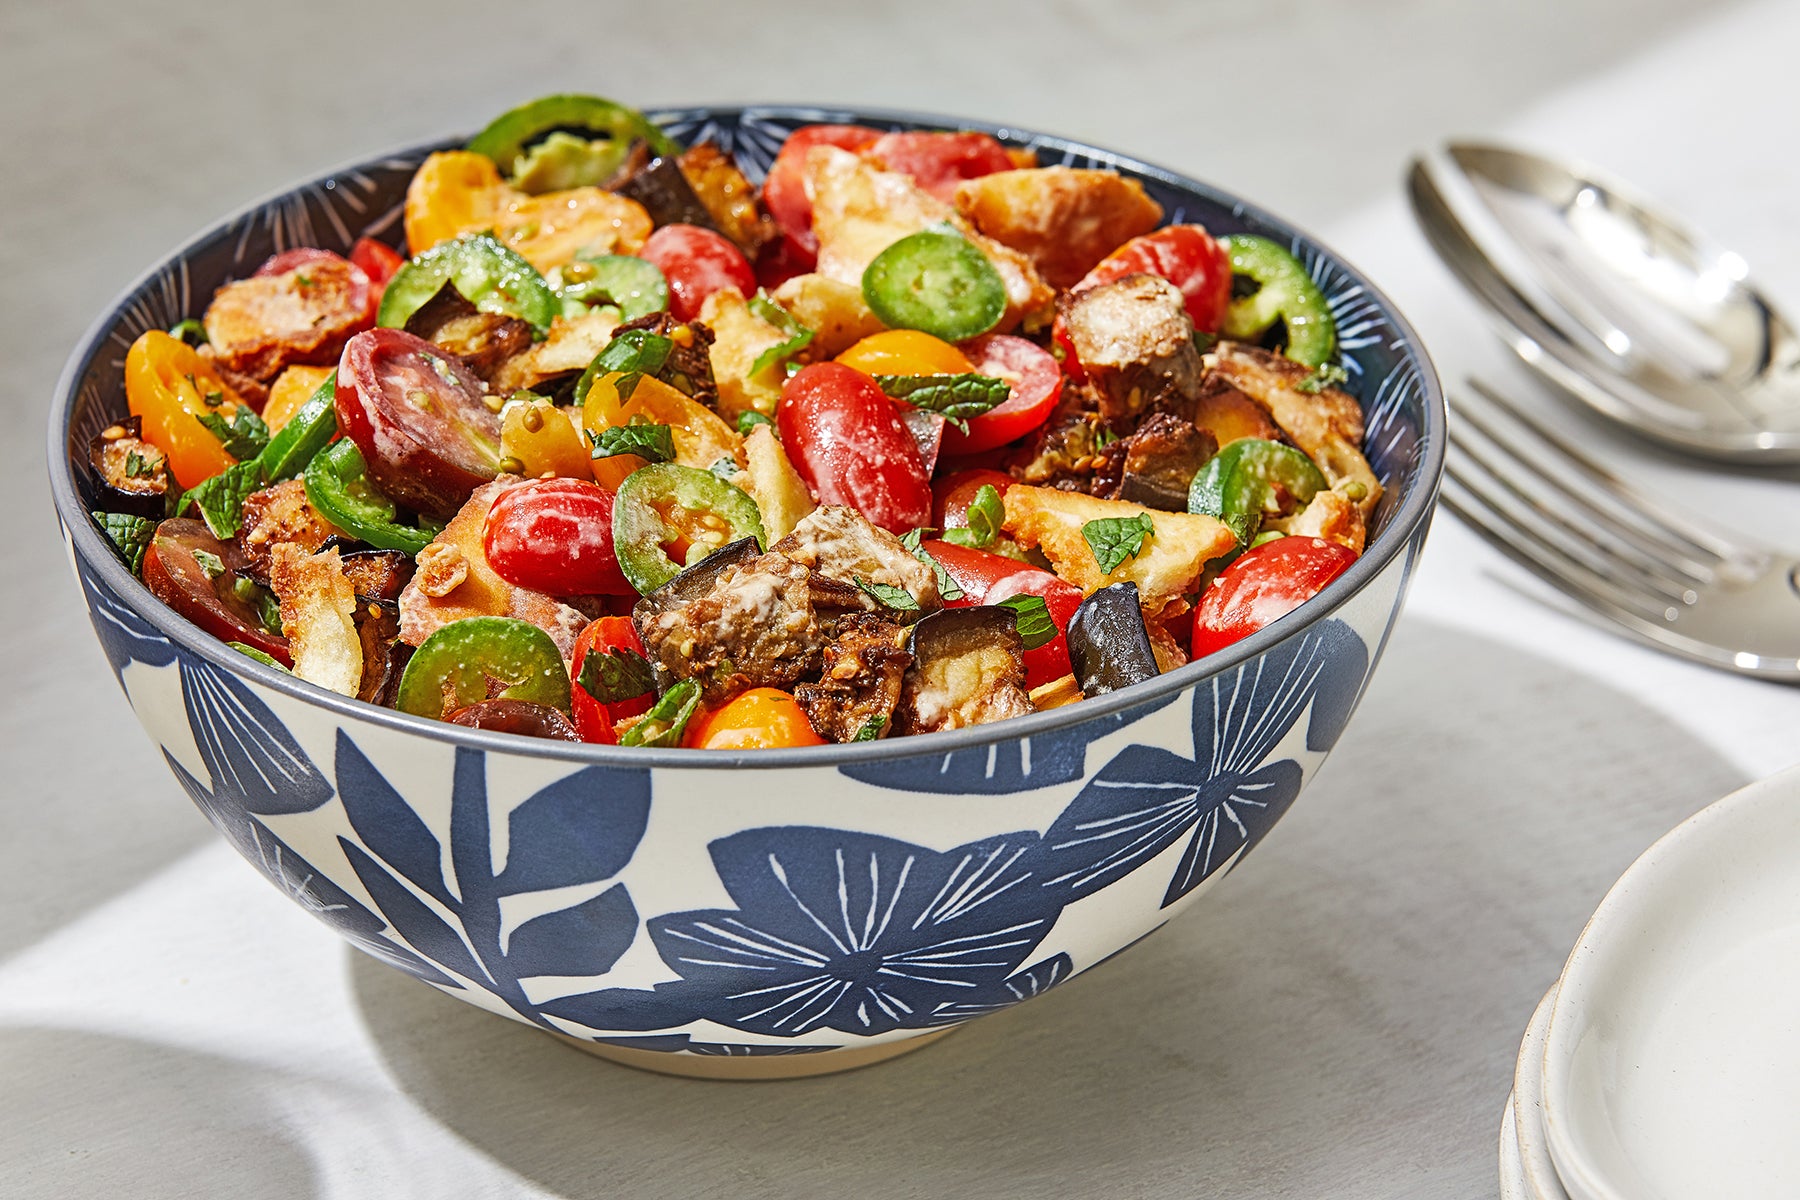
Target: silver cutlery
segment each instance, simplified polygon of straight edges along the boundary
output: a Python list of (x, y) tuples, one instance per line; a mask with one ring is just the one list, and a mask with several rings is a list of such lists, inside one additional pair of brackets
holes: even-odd
[(1451, 448), (1443, 502), (1490, 543), (1611, 626), (1651, 646), (1706, 665), (1783, 682), (1800, 683), (1800, 555), (1780, 552), (1706, 527), (1655, 502), (1485, 384), (1473, 380), (1451, 409)]
[(1727, 460), (1778, 463), (1800, 462), (1800, 340), (1791, 324), (1750, 281), (1744, 259), (1687, 228), (1629, 189), (1583, 167), (1489, 144), (1450, 143), (1441, 158), (1416, 159), (1409, 173), (1409, 193), (1418, 222), (1439, 255), (1484, 307), (1504, 340), (1540, 375), (1590, 408), (1676, 450)]

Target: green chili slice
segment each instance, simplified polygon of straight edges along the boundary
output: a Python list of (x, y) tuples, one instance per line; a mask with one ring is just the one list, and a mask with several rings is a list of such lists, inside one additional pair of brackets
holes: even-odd
[(1246, 438), (1229, 443), (1197, 472), (1189, 493), (1188, 510), (1193, 513), (1213, 516), (1230, 527), (1242, 547), (1255, 537), (1265, 514), (1283, 511), (1285, 499), (1294, 508), (1302, 507), (1329, 484), (1312, 460), (1294, 447), (1264, 439)]
[(400, 550), (415, 556), (433, 539), (429, 531), (398, 524), (396, 506), (366, 479), (366, 463), (354, 442), (344, 438), (313, 458), (301, 476), (309, 502), (329, 521), (355, 538), (382, 549)]
[[(763, 544), (765, 535), (759, 508), (749, 495), (708, 471), (669, 462), (644, 466), (627, 477), (616, 494), (613, 511), (614, 546), (621, 570), (640, 594), (647, 594), (712, 552), (750, 535)], [(687, 546), (681, 563), (670, 556), (670, 546)]]
[[(571, 683), (559, 649), (545, 631), (529, 622), (509, 617), (483, 616), (460, 619), (438, 628), (419, 645), (403, 671), (394, 706), (404, 712), (441, 720), (449, 712), (491, 698), (520, 700), (549, 705), (566, 714), (570, 711)], [(507, 685), (496, 696), (490, 696), (494, 682)]]
[(1245, 277), (1258, 285), (1253, 293), (1232, 299), (1227, 309), (1221, 331), (1226, 338), (1242, 341), (1257, 341), (1279, 320), (1284, 324), (1287, 342), (1285, 353), (1289, 359), (1315, 368), (1331, 359), (1336, 349), (1335, 323), (1324, 296), (1303, 265), (1293, 254), (1271, 239), (1253, 235), (1232, 235), (1221, 240), (1230, 257), (1234, 275)]
[(862, 292), (872, 311), (889, 327), (920, 330), (951, 342), (972, 338), (993, 328), (1005, 313), (1007, 302), (1005, 285), (994, 266), (978, 248), (951, 227), (933, 227), (900, 239), (876, 255), (862, 276)]
[(489, 234), (468, 234), (439, 244), (408, 261), (388, 283), (382, 297), (376, 323), (382, 327), (403, 328), (408, 318), (448, 282), (478, 310), (516, 317), (532, 325), (540, 335), (562, 311), (562, 300), (530, 263)]

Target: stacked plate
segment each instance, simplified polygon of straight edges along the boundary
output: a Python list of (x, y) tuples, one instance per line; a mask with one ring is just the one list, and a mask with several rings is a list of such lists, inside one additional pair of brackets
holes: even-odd
[(1525, 1035), (1501, 1130), (1500, 1173), (1504, 1200), (1686, 1200), (1691, 1197), (1800, 1197), (1800, 766), (1734, 793), (1697, 814), (1658, 841), (1619, 879), (1590, 920), (1556, 984), (1539, 1004)]

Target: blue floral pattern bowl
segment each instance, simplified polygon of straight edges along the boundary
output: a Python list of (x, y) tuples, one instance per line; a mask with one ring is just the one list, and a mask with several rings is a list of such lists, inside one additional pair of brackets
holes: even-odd
[(633, 1064), (690, 1074), (812, 1074), (887, 1057), (931, 1034), (1039, 994), (1130, 945), (1194, 901), (1266, 835), (1343, 732), (1395, 620), (1434, 505), (1446, 438), (1442, 395), (1417, 337), (1380, 294), (1347, 264), (1291, 227), (1219, 190), (1110, 152), (1020, 130), (909, 116), (760, 106), (653, 113), (677, 139), (714, 138), (759, 174), (794, 126), (819, 121), (986, 129), (1050, 162), (1117, 169), (1140, 180), (1173, 220), (1276, 237), (1296, 250), (1331, 301), (1351, 381), (1367, 412), (1367, 454), (1387, 491), (1365, 556), (1304, 610), (1218, 655), (1116, 694), (991, 726), (870, 744), (737, 754), (553, 744), (432, 722), (347, 700), (250, 661), (168, 611), (124, 568), (87, 516), (95, 489), (84, 458), (88, 438), (123, 414), (122, 355), (139, 333), (192, 316), (217, 286), (295, 244), (344, 250), (361, 233), (397, 237), (405, 184), (432, 145), (336, 172), (278, 195), (210, 229), (132, 286), (75, 351), (52, 409), (50, 467), (59, 520), (96, 632), (126, 697), (184, 790), (254, 867), (358, 947), (440, 989)]

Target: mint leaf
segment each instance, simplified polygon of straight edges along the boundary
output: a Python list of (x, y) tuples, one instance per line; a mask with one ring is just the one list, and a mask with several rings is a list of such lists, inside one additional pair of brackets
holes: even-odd
[(654, 464), (674, 460), (675, 450), (670, 426), (663, 424), (631, 424), (610, 427), (590, 436), (593, 446), (591, 458), (599, 459), (628, 454), (639, 456)]
[(649, 693), (654, 689), (654, 675), (651, 665), (643, 655), (624, 647), (615, 647), (604, 652), (590, 650), (584, 657), (577, 684), (594, 699), (605, 704), (617, 703)]
[(1011, 385), (1004, 380), (974, 373), (912, 376), (876, 375), (875, 380), (887, 395), (917, 408), (937, 413), (966, 433), (968, 420), (985, 414), (1005, 401), (1010, 394)]
[[(613, 339), (594, 360), (583, 379), (590, 381), (605, 373), (620, 373), (623, 377), (617, 381), (616, 390), (620, 400), (629, 399), (643, 375), (657, 376), (673, 351), (673, 342), (668, 338), (643, 329), (634, 329), (626, 331)], [(578, 401), (585, 401), (585, 393), (580, 393)]]
[(1140, 552), (1146, 540), (1154, 535), (1155, 527), (1151, 517), (1147, 513), (1127, 518), (1104, 518), (1084, 523), (1082, 533), (1103, 573), (1110, 573)]
[(652, 706), (650, 710), (620, 738), (620, 745), (667, 748), (679, 746), (686, 727), (697, 707), (701, 693), (700, 685), (690, 678), (678, 682)]
[(1053, 641), (1060, 632), (1049, 612), (1046, 601), (1041, 596), (1020, 594), (999, 602), (997, 606), (1010, 609), (1014, 612), (1016, 628), (1023, 640), (1025, 650), (1034, 650)]
[(947, 602), (962, 599), (966, 594), (942, 564), (922, 547), (923, 536), (927, 532), (927, 528), (919, 528), (911, 531), (901, 538), (901, 542), (918, 560), (932, 568), (941, 598)]
[(1349, 377), (1348, 371), (1339, 364), (1329, 362), (1321, 364), (1305, 379), (1295, 385), (1295, 390), (1309, 394), (1314, 394), (1347, 381)]
[(903, 588), (869, 581), (859, 576), (854, 576), (853, 581), (857, 587), (886, 607), (897, 612), (909, 612), (918, 610), (920, 606), (914, 597)]
[(255, 458), (269, 442), (270, 435), (268, 427), (258, 415), (247, 406), (240, 405), (230, 422), (216, 412), (198, 414), (195, 418), (218, 439), (227, 453), (240, 462)]
[(747, 437), (757, 425), (774, 425), (772, 418), (753, 410), (748, 410), (739, 414), (736, 424), (739, 434)]
[(1003, 502), (997, 489), (992, 485), (982, 485), (977, 491), (967, 510), (967, 527), (946, 529), (943, 534), (943, 540), (959, 545), (985, 550), (991, 548), (999, 536), (1004, 525), (1006, 515)]
[(878, 740), (886, 729), (889, 718), (884, 714), (874, 714), (869, 717), (850, 740), (854, 742), (861, 742)]
[(178, 511), (185, 512), (190, 505), (198, 508), (209, 529), (216, 538), (225, 539), (235, 536), (242, 527), (242, 507), (245, 499), (264, 485), (262, 466), (256, 459), (236, 463), (184, 493)]
[(116, 548), (134, 575), (139, 573), (144, 555), (154, 535), (156, 522), (135, 515), (94, 511), (90, 515)]
[(209, 580), (215, 579), (225, 572), (226, 568), (221, 558), (209, 551), (202, 549), (192, 551), (194, 559)]
[(748, 303), (750, 311), (767, 323), (774, 326), (782, 332), (784, 340), (763, 350), (753, 362), (749, 372), (749, 377), (754, 377), (766, 369), (791, 358), (812, 342), (815, 332), (799, 322), (789, 313), (760, 290)]

